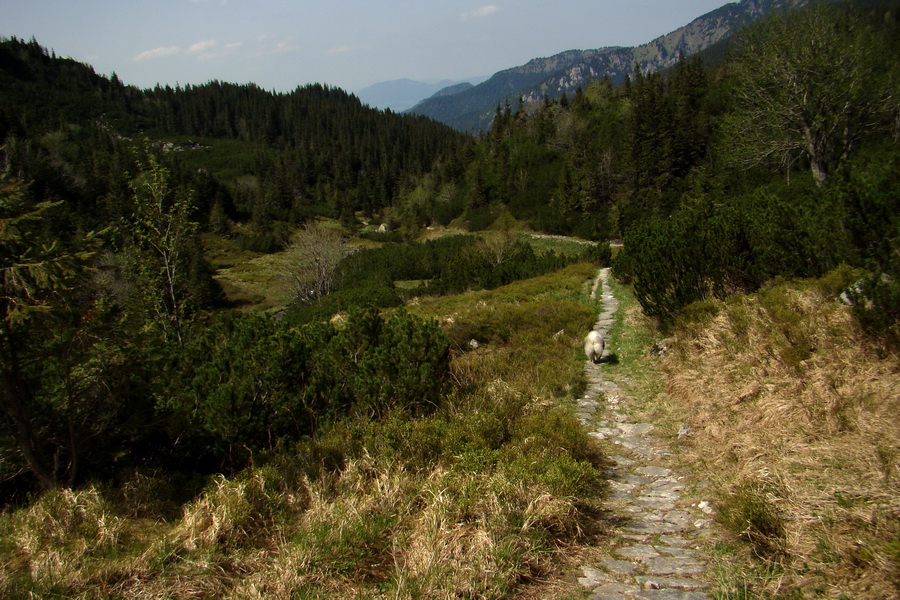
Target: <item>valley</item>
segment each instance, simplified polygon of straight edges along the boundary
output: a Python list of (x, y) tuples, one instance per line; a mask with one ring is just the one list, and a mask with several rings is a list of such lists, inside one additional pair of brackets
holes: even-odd
[[(651, 599), (888, 598), (900, 587), (896, 466), (900, 450), (900, 236), (897, 3), (825, 4), (769, 13), (776, 3), (744, 2), (726, 6), (641, 49), (607, 49), (533, 60), (524, 78), (581, 74), (562, 93), (543, 87), (529, 104), (510, 101), (521, 89), (501, 76), (443, 99), (451, 102), (496, 84), (489, 107), (466, 104), (464, 114), (483, 129), (375, 108), (339, 88), (311, 83), (286, 93), (222, 81), (141, 89), (22, 38), (0, 39), (0, 596), (6, 598), (450, 598)], [(606, 335), (605, 359), (589, 363), (582, 340), (593, 327)], [(582, 62), (616, 55), (622, 70)]]

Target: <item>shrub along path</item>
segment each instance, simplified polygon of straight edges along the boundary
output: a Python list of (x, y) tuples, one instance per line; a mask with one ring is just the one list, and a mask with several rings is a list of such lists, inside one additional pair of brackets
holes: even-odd
[[(613, 529), (611, 555), (592, 565), (584, 565), (579, 581), (591, 594), (591, 600), (612, 600), (638, 598), (649, 600), (702, 600), (710, 598), (703, 577), (706, 567), (698, 539), (710, 522), (705, 503), (700, 508), (685, 507), (683, 478), (672, 467), (672, 453), (664, 442), (653, 434), (654, 424), (635, 422), (630, 413), (630, 402), (619, 385), (603, 377), (603, 362), (595, 365), (588, 361), (585, 365), (588, 387), (584, 397), (579, 401), (578, 416), (591, 435), (608, 442), (610, 457), (615, 466), (607, 473), (612, 489), (608, 505), (608, 519)], [(603, 309), (595, 326), (607, 339), (619, 305), (609, 286), (609, 269), (602, 269), (594, 286), (592, 297), (602, 288)]]

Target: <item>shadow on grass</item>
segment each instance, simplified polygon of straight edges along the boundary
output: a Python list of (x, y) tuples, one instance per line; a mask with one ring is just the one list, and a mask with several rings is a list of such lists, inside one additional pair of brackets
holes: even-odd
[(611, 353), (601, 358), (600, 362), (604, 364), (608, 364), (615, 365), (619, 364), (619, 360), (616, 353)]

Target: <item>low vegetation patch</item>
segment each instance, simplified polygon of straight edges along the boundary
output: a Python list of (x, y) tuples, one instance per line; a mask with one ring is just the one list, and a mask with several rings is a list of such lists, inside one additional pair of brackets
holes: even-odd
[[(44, 494), (26, 507), (0, 514), (0, 596), (7, 598), (54, 597), (79, 598), (161, 597), (172, 598), (329, 598), (518, 597), (526, 587), (559, 573), (566, 552), (592, 538), (591, 516), (598, 507), (605, 485), (598, 469), (602, 456), (566, 406), (582, 384), (579, 338), (594, 316), (586, 294), (595, 270), (591, 265), (575, 265), (556, 273), (485, 292), (425, 299), (383, 322), (383, 332), (437, 317), (453, 346), (449, 368), (453, 386), (431, 411), (414, 410), (415, 403), (389, 402), (320, 424), (313, 434), (252, 455), (251, 466), (229, 477), (213, 475), (202, 490), (172, 513), (174, 493), (164, 471), (143, 473), (119, 488), (92, 486), (77, 491), (61, 490)], [(477, 349), (463, 343), (462, 326), (482, 334)], [(219, 347), (217, 360), (234, 362), (243, 351), (233, 355)], [(382, 323), (374, 314), (350, 316), (370, 320), (369, 329)]]

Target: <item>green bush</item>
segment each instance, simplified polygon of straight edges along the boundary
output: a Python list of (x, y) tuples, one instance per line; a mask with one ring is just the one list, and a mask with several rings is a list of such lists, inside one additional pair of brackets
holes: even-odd
[(559, 255), (552, 251), (537, 255), (529, 243), (518, 239), (511, 243), (507, 257), (499, 262), (485, 244), (467, 246), (443, 264), (439, 275), (430, 281), (426, 289), (427, 293), (442, 294), (457, 293), (472, 289), (493, 289), (517, 281), (531, 278), (551, 272), (578, 261), (580, 257), (570, 257)]
[(863, 328), (870, 334), (881, 339), (895, 348), (900, 347), (900, 264), (888, 273), (873, 273), (866, 276), (848, 289), (848, 296), (853, 305), (853, 312)]
[(856, 264), (870, 273), (849, 289), (849, 295), (854, 307), (854, 313), (866, 331), (896, 347), (900, 347), (900, 174), (900, 158), (890, 145), (887, 150), (875, 147), (870, 156), (864, 156), (841, 171), (829, 192), (834, 202), (843, 209), (845, 216), (844, 223), (857, 254)]
[(581, 256), (582, 260), (588, 261), (600, 267), (609, 267), (612, 263), (612, 250), (609, 243), (600, 243), (590, 246), (585, 250)]
[(351, 395), (354, 413), (369, 416), (381, 416), (391, 409), (401, 408), (415, 412), (432, 409), (438, 405), (448, 371), (449, 361), (449, 345), (446, 337), (435, 323), (422, 321), (401, 310), (385, 322), (372, 310), (351, 313), (343, 327), (332, 340), (326, 351), (326, 358), (341, 386)]
[(312, 434), (329, 421), (350, 414), (363, 418), (380, 417), (398, 408), (417, 415), (432, 411), (438, 404), (448, 376), (449, 342), (437, 325), (413, 317), (402, 311), (385, 321), (374, 309), (352, 311), (348, 319), (339, 326), (319, 323), (292, 329), (263, 314), (229, 315), (207, 323), (186, 348), (173, 369), (167, 391), (160, 396), (159, 409), (166, 417), (172, 436), (178, 438), (181, 451), (191, 457), (217, 457), (231, 468), (240, 468), (255, 451), (269, 451)]
[(310, 356), (312, 349), (302, 337), (277, 325), (271, 318), (263, 314), (223, 314), (197, 328), (174, 366), (167, 392), (160, 396), (159, 407), (167, 417), (173, 434), (184, 438), (183, 444), (196, 446), (191, 452), (221, 453), (240, 466), (247, 452), (272, 447), (278, 439), (290, 434), (294, 437), (308, 433), (312, 428), (311, 416), (304, 413), (301, 399), (305, 380), (310, 376)]
[(477, 208), (470, 208), (465, 214), (465, 222), (467, 231), (472, 232), (483, 231), (488, 229), (494, 223), (501, 213), (501, 209), (499, 206), (490, 205)]
[(848, 239), (842, 233), (841, 212), (836, 202), (823, 195), (816, 186), (795, 183), (791, 187), (778, 183), (761, 187), (725, 203), (708, 194), (682, 199), (682, 205), (669, 216), (646, 219), (631, 228), (625, 236), (625, 251), (618, 256), (613, 267), (616, 273), (633, 282), (636, 295), (647, 314), (670, 323), (684, 307), (695, 302), (714, 298), (721, 299), (734, 292), (752, 292), (774, 277), (820, 277), (851, 255)]

